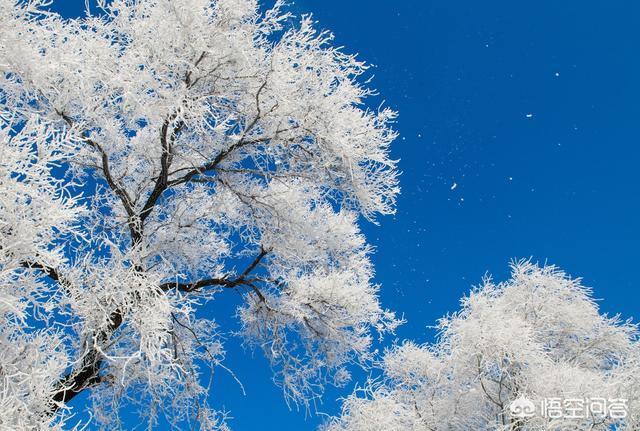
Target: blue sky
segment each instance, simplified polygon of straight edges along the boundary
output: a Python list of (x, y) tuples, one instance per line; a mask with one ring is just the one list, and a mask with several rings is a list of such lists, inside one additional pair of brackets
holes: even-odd
[[(362, 224), (377, 251), (374, 259), (384, 304), (409, 319), (397, 336), (428, 342), (434, 334), (427, 326), (446, 313), (457, 309), (459, 298), (488, 271), (498, 279), (507, 277), (509, 259), (527, 257), (556, 264), (593, 287), (604, 311), (637, 318), (639, 292), (637, 282), (640, 201), (637, 174), (640, 163), (640, 102), (640, 60), (636, 50), (640, 41), (640, 3), (632, 0), (496, 1), (455, 0), (298, 0), (292, 8), (296, 14), (312, 12), (320, 27), (334, 31), (337, 43), (375, 65), (373, 83), (387, 104), (400, 112), (397, 128), (401, 134), (392, 151), (400, 160), (402, 192), (396, 217), (382, 218), (380, 226)], [(229, 364), (246, 386), (247, 396), (220, 370), (211, 403), (231, 410), (235, 431), (313, 429), (322, 419), (287, 409), (278, 389), (271, 384), (269, 368), (259, 353), (245, 352), (229, 340)], [(55, 7), (69, 14), (79, 13), (85, 0), (57, 0)], [(328, 413), (337, 412), (336, 398), (348, 392), (330, 391), (320, 409)]]

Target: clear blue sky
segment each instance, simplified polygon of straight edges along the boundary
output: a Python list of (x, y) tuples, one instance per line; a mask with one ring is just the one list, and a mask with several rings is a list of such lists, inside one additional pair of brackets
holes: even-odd
[[(457, 310), (458, 299), (488, 271), (503, 280), (510, 258), (528, 257), (556, 264), (593, 287), (604, 311), (638, 317), (638, 248), (640, 237), (638, 178), (640, 155), (640, 57), (640, 2), (633, 0), (496, 1), (456, 0), (298, 0), (292, 8), (296, 14), (312, 12), (322, 28), (333, 30), (337, 42), (376, 66), (374, 84), (388, 105), (400, 111), (398, 126), (401, 135), (392, 152), (400, 160), (402, 192), (396, 216), (383, 218), (380, 226), (363, 226), (377, 249), (375, 261), (384, 304), (409, 319), (397, 336), (427, 342), (434, 334), (425, 327), (447, 312)], [(259, 352), (252, 356), (228, 340), (228, 364), (246, 385), (247, 397), (242, 396), (237, 386), (220, 370), (211, 403), (228, 408), (235, 418), (231, 423), (234, 430), (312, 430), (321, 419), (287, 409), (278, 390), (271, 384), (269, 369)], [(55, 8), (70, 14), (79, 14), (85, 0), (56, 0)], [(330, 392), (320, 408), (329, 413), (337, 412), (335, 398), (348, 392)]]

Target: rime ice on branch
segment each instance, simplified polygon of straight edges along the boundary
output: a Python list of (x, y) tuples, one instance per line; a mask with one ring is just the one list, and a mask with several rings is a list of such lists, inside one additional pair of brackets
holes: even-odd
[(389, 127), (396, 114), (388, 109), (370, 111), (362, 104), (371, 91), (357, 81), (367, 66), (331, 45), (331, 34), (316, 32), (309, 16), (294, 22), (280, 3), (263, 12), (253, 0), (113, 0), (83, 19), (66, 20), (45, 10), (49, 0), (0, 0), (0, 84), (2, 141), (0, 163), (0, 277), (0, 405), (2, 426), (18, 430), (60, 425), (71, 412), (75, 395), (88, 391), (94, 401), (94, 419), (108, 428), (117, 422), (119, 407), (140, 403), (152, 424), (160, 414), (173, 423), (198, 423), (202, 429), (223, 429), (224, 415), (206, 406), (208, 384), (201, 381), (204, 366), (222, 366), (224, 351), (219, 333), (226, 330), (196, 311), (233, 289), (245, 300), (238, 314), (245, 340), (260, 347), (268, 357), (287, 400), (307, 405), (329, 383), (341, 385), (350, 378), (345, 365), (368, 362), (372, 335), (394, 330), (399, 320), (379, 306), (368, 246), (356, 222), (393, 212), (397, 186), (395, 162), (388, 157), (388, 147), (396, 135)]
[[(410, 341), (388, 351), (382, 364), (384, 375), (381, 380), (373, 381), (345, 401), (342, 416), (327, 425), (325, 431), (489, 430), (494, 431), (583, 430), (636, 430), (640, 425), (640, 346), (637, 340), (637, 327), (626, 321), (600, 314), (589, 290), (553, 267), (538, 267), (525, 261), (512, 266), (512, 279), (496, 285), (489, 279), (462, 300), (460, 311), (438, 321), (439, 338), (434, 344), (418, 345)], [(532, 415), (521, 416), (511, 405), (516, 400), (531, 402), (536, 409)], [(604, 407), (599, 414), (590, 407), (594, 405)], [(616, 405), (615, 415), (606, 410)]]

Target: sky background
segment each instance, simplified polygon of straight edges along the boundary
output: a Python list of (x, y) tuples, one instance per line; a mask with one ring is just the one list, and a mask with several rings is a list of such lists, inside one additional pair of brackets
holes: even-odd
[[(291, 9), (298, 15), (312, 12), (320, 27), (334, 32), (338, 44), (376, 66), (370, 70), (383, 101), (400, 113), (396, 129), (402, 134), (393, 147), (393, 155), (400, 160), (402, 192), (396, 216), (381, 218), (379, 226), (363, 223), (363, 228), (377, 249), (374, 259), (383, 303), (409, 320), (397, 333), (398, 340), (432, 341), (434, 333), (428, 327), (444, 314), (457, 310), (459, 299), (488, 272), (498, 280), (507, 278), (510, 259), (525, 258), (556, 264), (592, 287), (604, 311), (638, 318), (638, 246), (640, 237), (638, 179), (639, 162), (640, 74), (640, 2), (580, 0), (547, 1), (403, 0), (297, 0)], [(252, 355), (228, 340), (228, 364), (247, 388), (245, 397), (230, 377), (220, 370), (212, 395), (212, 405), (231, 410), (233, 430), (313, 430), (323, 416), (305, 417), (304, 411), (289, 411), (271, 379), (269, 367), (258, 351)], [(56, 0), (53, 7), (68, 16), (81, 13), (85, 0)], [(335, 398), (349, 394), (350, 390), (328, 392), (320, 411), (335, 415), (339, 405)]]

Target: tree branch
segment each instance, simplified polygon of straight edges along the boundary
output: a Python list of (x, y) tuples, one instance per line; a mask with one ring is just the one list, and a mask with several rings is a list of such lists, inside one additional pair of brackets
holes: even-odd
[[(78, 370), (72, 371), (63, 377), (57, 384), (57, 388), (52, 397), (51, 413), (54, 413), (65, 404), (73, 399), (85, 389), (96, 384), (100, 383), (102, 379), (99, 373), (103, 363), (100, 352), (95, 346), (91, 346), (83, 355), (80, 361), (81, 365)], [(107, 341), (111, 334), (119, 328), (123, 322), (123, 314), (119, 309), (110, 314), (110, 321), (106, 329), (101, 331), (95, 338), (94, 343), (103, 343)]]
[[(260, 95), (266, 86), (268, 81), (266, 79), (259, 88), (255, 97), (257, 113), (251, 122), (245, 127), (239, 140), (228, 148), (222, 151), (211, 161), (193, 169), (183, 176), (170, 182), (170, 186), (181, 184), (188, 182), (194, 177), (207, 171), (215, 169), (227, 156), (236, 150), (250, 144), (268, 141), (272, 137), (264, 137), (252, 140), (247, 140), (245, 139), (255, 126), (262, 116), (262, 112), (260, 106)], [(276, 132), (276, 135), (281, 132), (280, 131)]]
[(46, 266), (36, 262), (25, 261), (20, 263), (20, 266), (27, 269), (37, 269), (44, 273), (48, 277), (54, 281), (61, 283), (67, 283), (56, 269), (48, 266)]
[(255, 290), (255, 287), (251, 284), (260, 279), (254, 278), (249, 278), (250, 273), (255, 269), (269, 252), (270, 251), (261, 247), (261, 251), (246, 269), (236, 279), (230, 279), (226, 277), (220, 278), (208, 278), (189, 283), (171, 282), (164, 283), (159, 286), (160, 290), (166, 292), (173, 289), (187, 293), (199, 290), (204, 287), (213, 286), (221, 286), (227, 288), (234, 288), (241, 285), (245, 285), (250, 287)]
[(161, 165), (161, 171), (157, 179), (153, 189), (143, 208), (140, 213), (138, 230), (134, 239), (135, 244), (141, 240), (144, 222), (151, 212), (161, 195), (169, 187), (168, 180), (169, 171), (173, 158), (172, 147), (177, 135), (183, 128), (185, 124), (184, 121), (179, 121), (174, 127), (169, 137), (169, 127), (176, 118), (178, 113), (175, 113), (165, 120), (161, 129), (160, 136), (162, 148)]
[[(188, 173), (178, 181), (168, 182), (169, 171), (172, 160), (172, 147), (177, 135), (184, 126), (184, 121), (178, 121), (169, 135), (170, 124), (178, 117), (176, 112), (164, 121), (160, 134), (162, 149), (161, 170), (150, 195), (140, 213), (136, 214), (132, 201), (126, 190), (115, 181), (112, 175), (107, 154), (99, 144), (87, 136), (84, 130), (81, 134), (83, 140), (100, 153), (104, 176), (109, 186), (120, 199), (129, 217), (129, 226), (134, 246), (141, 241), (143, 233), (143, 224), (164, 191), (171, 186), (187, 181), (202, 171), (198, 168)], [(98, 346), (106, 343), (113, 334), (124, 322), (124, 313), (119, 308), (110, 314), (109, 322), (105, 329), (100, 330), (93, 340), (93, 345), (87, 348), (78, 362), (81, 364), (78, 369), (71, 371), (59, 380), (51, 399), (51, 413), (54, 413), (85, 389), (101, 382), (100, 373), (104, 360)], [(242, 285), (248, 285), (265, 302), (264, 296), (253, 283), (260, 279), (247, 277), (256, 268), (269, 251), (261, 247), (260, 253), (236, 279), (218, 278), (203, 279), (192, 283), (164, 283), (158, 287), (164, 292), (173, 289), (185, 292), (192, 292), (207, 286), (217, 285), (232, 288)], [(261, 115), (259, 100), (260, 92), (266, 87), (266, 80), (259, 89), (256, 95), (257, 115), (244, 130), (240, 140), (218, 155), (208, 166), (215, 167), (229, 154), (242, 146), (268, 139), (248, 140), (244, 139), (257, 123)], [(60, 275), (54, 270), (40, 265), (40, 267), (32, 266), (42, 270), (53, 279), (60, 280)], [(74, 124), (73, 120), (64, 113), (56, 111), (71, 128)], [(184, 79), (187, 86), (192, 85), (190, 72)], [(197, 61), (196, 66), (204, 57), (204, 52)], [(139, 272), (144, 269), (136, 267)]]
[[(136, 230), (136, 220), (134, 208), (131, 198), (125, 188), (118, 184), (112, 175), (108, 155), (104, 149), (99, 143), (88, 137), (86, 131), (82, 130), (80, 134), (83, 141), (99, 152), (101, 157), (101, 167), (105, 180), (110, 188), (118, 197), (122, 203), (125, 210), (129, 218), (129, 226), (132, 236)], [(71, 128), (75, 127), (73, 119), (64, 113), (56, 109), (55, 111), (67, 124)]]
[[(51, 409), (52, 413), (57, 411), (64, 404), (70, 401), (85, 389), (101, 382), (100, 372), (103, 362), (99, 350), (92, 346), (86, 352), (81, 360), (81, 365), (78, 370), (70, 372), (59, 381), (57, 389), (52, 398), (53, 402)], [(249, 286), (264, 302), (265, 298), (253, 283), (260, 279), (254, 278), (249, 278), (250, 273), (255, 269), (270, 251), (261, 247), (260, 252), (242, 273), (236, 279), (218, 278), (203, 279), (192, 283), (182, 283), (172, 282), (160, 284), (159, 288), (164, 292), (174, 289), (187, 293), (192, 292), (204, 287), (216, 285), (228, 288), (234, 288), (241, 285)], [(102, 344), (121, 326), (124, 320), (123, 314), (119, 309), (110, 314), (110, 321), (106, 329), (101, 331), (95, 339), (95, 343)]]

